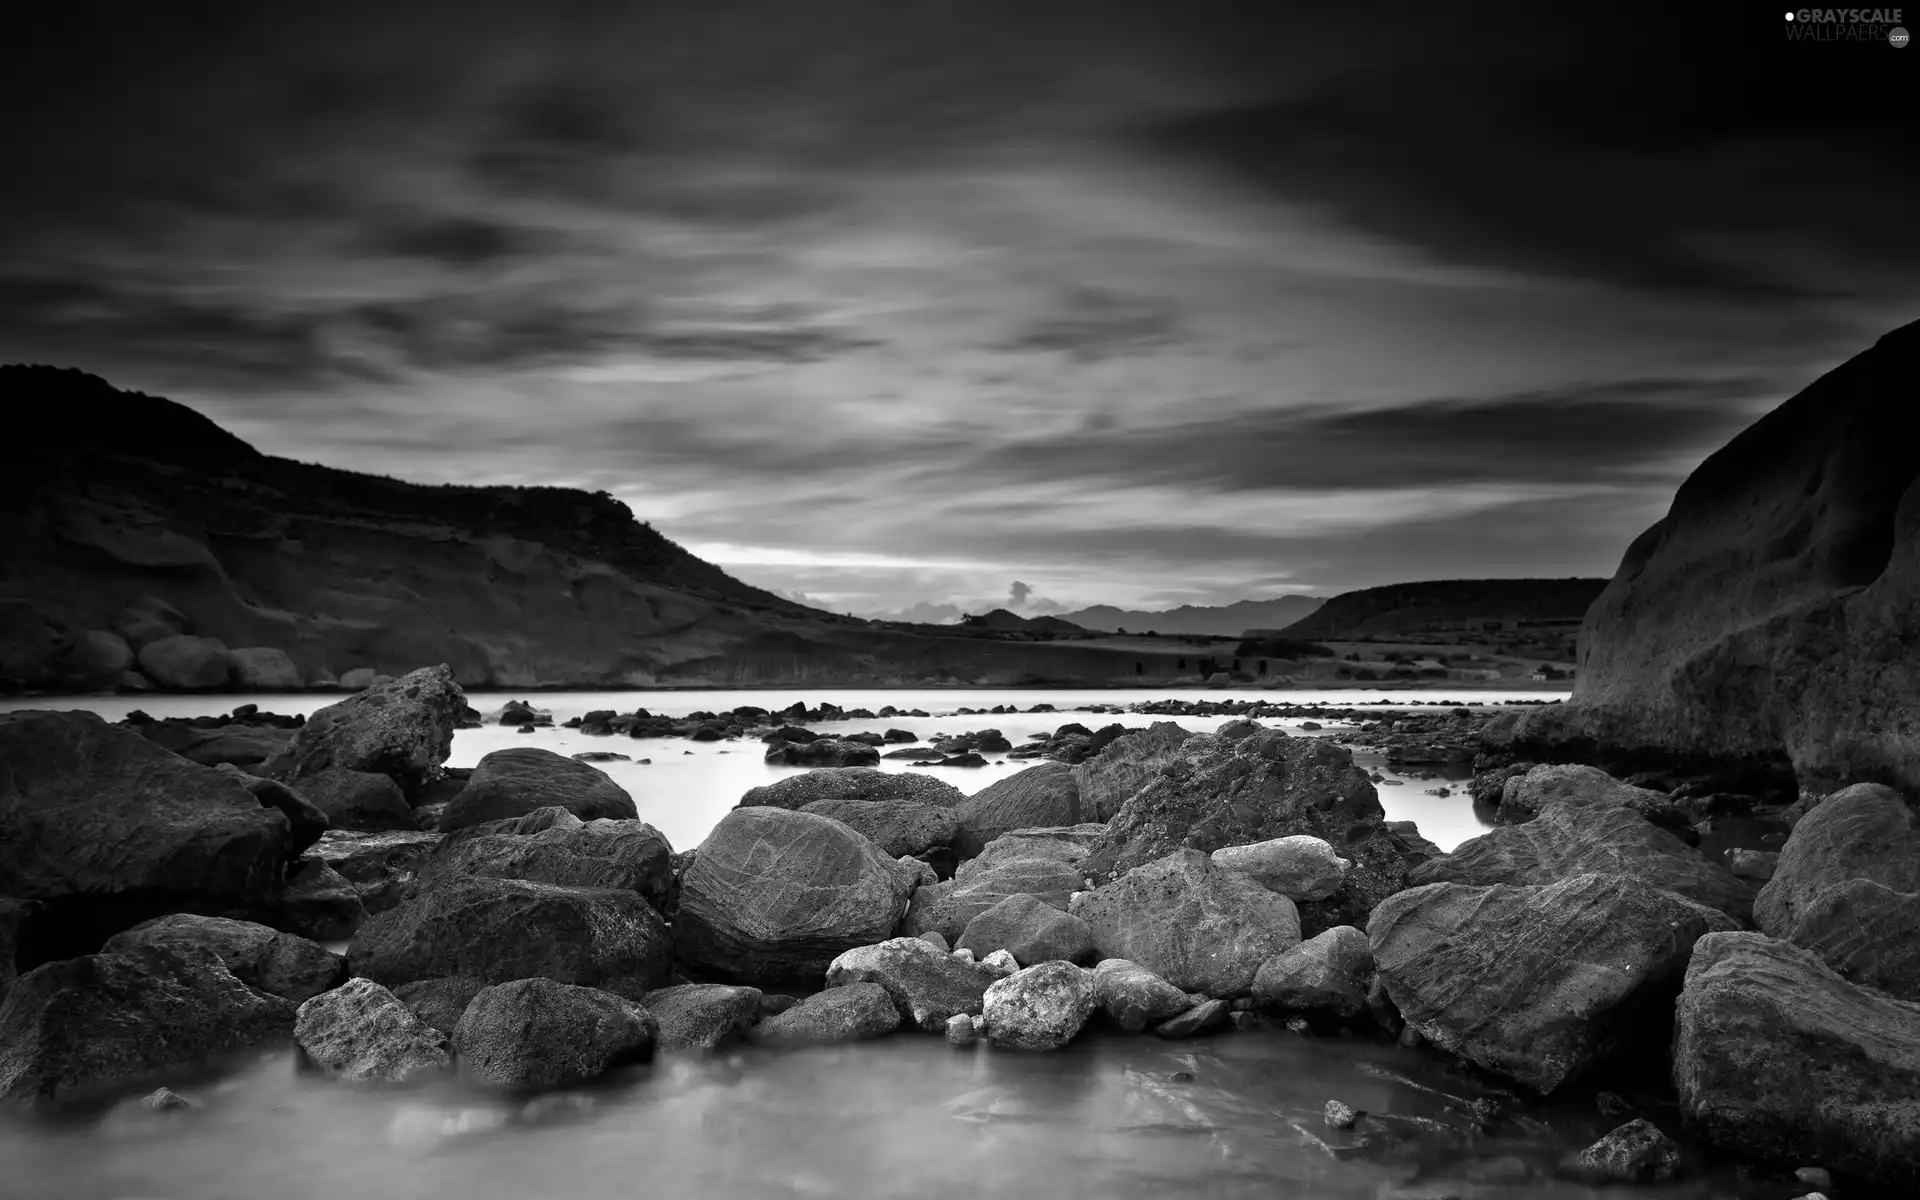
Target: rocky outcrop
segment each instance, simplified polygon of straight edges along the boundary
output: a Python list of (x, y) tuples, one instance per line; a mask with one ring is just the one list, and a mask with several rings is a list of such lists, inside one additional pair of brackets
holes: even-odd
[(978, 959), (1000, 950), (1005, 950), (1023, 967), (1041, 962), (1059, 960), (1090, 966), (1099, 953), (1093, 931), (1083, 920), (1030, 894), (1010, 895), (970, 920), (954, 948), (971, 950)]
[(1074, 897), (1070, 910), (1091, 928), (1100, 955), (1134, 961), (1184, 991), (1225, 998), (1247, 995), (1261, 963), (1301, 941), (1297, 912), (1293, 902), (1240, 873), (1216, 866), (1206, 854), (1182, 849), (1131, 871), (1112, 883)]
[(1572, 703), (1533, 712), (1518, 722), (1509, 746), (1518, 757), (1588, 761), (1603, 765), (1666, 764), (1737, 778), (1726, 790), (1758, 793), (1783, 779), (1805, 791), (1826, 792), (1863, 780), (1920, 792), (1920, 744), (1907, 717), (1920, 699), (1920, 683), (1910, 669), (1912, 633), (1920, 624), (1920, 517), (1913, 487), (1920, 464), (1910, 452), (1912, 358), (1920, 344), (1920, 323), (1893, 331), (1759, 420), (1710, 457), (1682, 484), (1666, 516), (1633, 541), (1611, 583), (1589, 609), (1581, 632), (1579, 670)]
[(1903, 999), (1920, 1001), (1920, 824), (1901, 794), (1881, 785), (1859, 784), (1829, 796), (1795, 826), (1754, 906), (1755, 924), (1766, 933), (1814, 952), (1831, 968), (1850, 981), (1883, 989)]
[(368, 832), (395, 831), (412, 831), (418, 828), (413, 811), (397, 783), (390, 776), (363, 771), (333, 768), (307, 775), (299, 781), (297, 793), (325, 814), (330, 828)]
[(462, 975), (493, 983), (536, 977), (600, 988), (636, 999), (664, 984), (672, 963), (673, 947), (661, 918), (638, 893), (617, 890), (561, 887), (518, 880), (464, 877), (453, 879), (392, 910), (373, 916), (355, 934), (347, 952), (350, 971), (390, 987), (425, 979)]
[(747, 807), (731, 810), (702, 843), (683, 877), (674, 926), (674, 945), (681, 960), (738, 982), (773, 982), (817, 977), (843, 951), (891, 937), (916, 879), (865, 837), (829, 818), (770, 807)]
[(1001, 780), (962, 801), (955, 810), (960, 828), (953, 845), (963, 859), (978, 855), (988, 843), (1013, 830), (1032, 827), (1075, 825), (1082, 816), (1074, 768), (1058, 762), (1043, 762), (1027, 768)]
[(1192, 997), (1146, 968), (1126, 959), (1106, 958), (1092, 971), (1095, 1005), (1125, 1031), (1138, 1032), (1178, 1015), (1192, 1006)]
[(1092, 973), (1070, 963), (1054, 961), (1028, 967), (992, 984), (985, 993), (982, 1012), (988, 1040), (998, 1048), (1038, 1051), (1059, 1049), (1078, 1035), (1095, 1009), (1095, 992)]
[(1081, 811), (1087, 821), (1106, 822), (1117, 816), (1125, 802), (1143, 787), (1193, 734), (1174, 722), (1162, 721), (1112, 741), (1097, 754), (1074, 767), (1074, 777), (1079, 787)]
[(345, 1082), (400, 1082), (417, 1075), (443, 1070), (452, 1064), (444, 1031), (420, 1019), (392, 992), (367, 978), (354, 978), (338, 988), (310, 998), (298, 1008), (293, 1037), (309, 1061), (326, 1073)]
[(1281, 1010), (1317, 1014), (1339, 1022), (1355, 1022), (1368, 1013), (1367, 998), (1374, 979), (1374, 963), (1367, 935), (1353, 926), (1335, 927), (1286, 950), (1262, 963), (1252, 985), (1253, 1000), (1265, 1006)]
[(453, 732), (467, 704), (450, 668), (444, 665), (419, 669), (312, 713), (285, 750), (264, 764), (260, 774), (300, 787), (301, 780), (331, 769), (367, 772), (389, 776), (411, 797), (422, 790), (449, 756)]
[(450, 837), (423, 862), (409, 892), (419, 893), (446, 879), (468, 876), (526, 880), (556, 885), (627, 890), (638, 893), (657, 909), (664, 909), (673, 881), (673, 850), (667, 839), (649, 824), (636, 820), (581, 820), (562, 808), (552, 807), (522, 817), (476, 825)]
[(464, 789), (449, 802), (440, 820), (441, 831), (454, 831), (482, 823), (523, 816), (545, 807), (562, 807), (584, 821), (600, 819), (637, 819), (638, 811), (630, 795), (599, 768), (538, 747), (515, 747), (488, 753), (478, 762)]
[(643, 1060), (651, 1055), (658, 1026), (650, 1013), (635, 1001), (606, 991), (539, 978), (525, 978), (486, 988), (469, 1003), (452, 1036), (463, 1076), (492, 1086), (517, 1089), (550, 1089), (586, 1082), (623, 1063)]
[(762, 1044), (792, 1046), (856, 1041), (883, 1036), (896, 1030), (903, 1021), (895, 1003), (885, 988), (876, 983), (860, 982), (815, 993), (783, 1012), (766, 1018), (752, 1030), (751, 1039)]
[(888, 856), (918, 855), (953, 842), (960, 828), (953, 808), (910, 800), (867, 800), (847, 798), (830, 798), (813, 801), (799, 810), (839, 821), (868, 837)]
[(295, 1005), (252, 989), (233, 976), (211, 951), (194, 947), (142, 946), (126, 953), (98, 953), (49, 962), (21, 976), (0, 1000), (0, 1099), (36, 1105), (82, 1098), (103, 1088), (124, 1086), (162, 1071), (188, 1068), (212, 1056), (250, 1048), (285, 1037), (293, 1025)]
[(1673, 1051), (1673, 1077), (1683, 1113), (1693, 1130), (1726, 1151), (1787, 1166), (1817, 1162), (1850, 1179), (1906, 1196), (1920, 1189), (1920, 1123), (1913, 1119), (1915, 1095), (1920, 1095), (1920, 1006), (1844, 981), (1811, 952), (1756, 933), (1719, 933), (1700, 938), (1679, 999)]
[(345, 977), (345, 960), (315, 942), (251, 922), (225, 918), (175, 914), (146, 921), (107, 940), (102, 953), (127, 953), (140, 946), (197, 947), (213, 952), (236, 978), (257, 990), (298, 1003), (338, 985)]
[(660, 1050), (714, 1050), (746, 1032), (758, 1021), (763, 995), (758, 988), (713, 984), (681, 984), (650, 992), (644, 998), (644, 1006), (659, 1025), (655, 1043)]
[(1085, 885), (1080, 865), (1087, 851), (1082, 839), (1072, 834), (1057, 835), (1055, 831), (1021, 831), (995, 840), (979, 856), (959, 865), (951, 880), (922, 887), (915, 891), (899, 931), (909, 937), (935, 931), (951, 944), (960, 941), (969, 922), (1010, 896), (1029, 895), (1064, 911), (1073, 892)]
[(1587, 874), (1542, 887), (1427, 885), (1398, 894), (1377, 907), (1366, 929), (1379, 980), (1407, 1023), (1437, 1046), (1546, 1095), (1662, 1027), (1695, 941), (1705, 933), (1733, 930), (1735, 923), (1725, 914), (1625, 877)]
[(856, 947), (838, 956), (825, 972), (828, 989), (859, 983), (876, 983), (885, 989), (899, 1011), (903, 1022), (926, 1032), (942, 1032), (952, 1015), (980, 1013), (984, 992), (1001, 976), (962, 956), (951, 955), (916, 937), (900, 937), (869, 946)]
[(740, 807), (769, 806), (796, 810), (820, 800), (905, 801), (953, 808), (965, 799), (965, 794), (951, 784), (927, 775), (909, 772), (888, 772), (870, 767), (819, 768), (747, 790), (739, 802)]

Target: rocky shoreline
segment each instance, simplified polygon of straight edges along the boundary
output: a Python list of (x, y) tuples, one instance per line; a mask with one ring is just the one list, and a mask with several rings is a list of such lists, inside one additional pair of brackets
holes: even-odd
[[(1393, 1038), (1460, 1062), (1516, 1099), (1465, 1107), (1446, 1136), (1469, 1140), (1528, 1120), (1524, 1102), (1634, 1070), (1670, 1081), (1639, 1110), (1614, 1097), (1619, 1127), (1553, 1172), (1572, 1179), (1655, 1184), (1687, 1170), (1699, 1153), (1731, 1156), (1779, 1179), (1865, 1189), (1920, 1187), (1920, 1122), (1888, 1117), (1887, 1099), (1920, 1086), (1920, 830), (1899, 794), (1865, 783), (1800, 806), (1779, 852), (1702, 853), (1692, 800), (1574, 766), (1508, 764), (1482, 769), (1474, 794), (1497, 795), (1501, 826), (1443, 855), (1408, 824), (1386, 822), (1372, 782), (1339, 739), (1292, 737), (1249, 716), (1341, 722), (1346, 739), (1415, 763), (1470, 764), (1496, 714), (1446, 706), (1424, 712), (1206, 701), (1153, 702), (1154, 715), (1234, 715), (1214, 733), (1069, 723), (1019, 748), (989, 728), (943, 740), (937, 761), (982, 752), (1035, 763), (970, 796), (939, 775), (872, 770), (885, 740), (821, 737), (805, 727), (856, 715), (825, 707), (582, 720), (613, 736), (754, 737), (817, 768), (748, 792), (697, 848), (677, 852), (592, 765), (531, 746), (494, 752), (465, 774), (444, 769), (454, 729), (479, 718), (444, 667), (377, 685), (299, 722), (246, 712), (231, 726), (106, 722), (83, 712), (0, 716), (0, 988), (0, 1097), (41, 1109), (145, 1093), (151, 1106), (192, 1103), (168, 1087), (210, 1057), (292, 1042), (306, 1067), (351, 1084), (459, 1077), (522, 1094), (568, 1088), (629, 1062), (745, 1041), (775, 1048), (924, 1033), (999, 1053), (1053, 1050), (1094, 1028), (1156, 1035)], [(1330, 1131), (1388, 1130), (1334, 1095), (1326, 1107)], [(495, 723), (539, 720), (524, 701), (491, 715)]]

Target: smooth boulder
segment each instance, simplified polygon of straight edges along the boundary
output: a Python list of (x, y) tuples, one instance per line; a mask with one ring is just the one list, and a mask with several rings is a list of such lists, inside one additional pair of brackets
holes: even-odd
[(1352, 865), (1350, 861), (1339, 856), (1326, 840), (1308, 835), (1295, 835), (1260, 842), (1223, 847), (1212, 852), (1211, 857), (1217, 865), (1246, 874), (1269, 889), (1296, 901), (1325, 900), (1344, 886), (1346, 873)]
[(1337, 1021), (1353, 1022), (1368, 1014), (1367, 998), (1374, 979), (1374, 964), (1367, 934), (1353, 926), (1341, 926), (1325, 931), (1261, 963), (1252, 986), (1253, 999), (1263, 1006), (1288, 1011), (1318, 1014)]
[(1192, 997), (1143, 966), (1125, 959), (1109, 958), (1100, 962), (1092, 973), (1096, 1006), (1124, 1030), (1138, 1033), (1192, 1008)]
[(418, 670), (373, 686), (312, 714), (284, 750), (263, 764), (261, 774), (298, 786), (302, 779), (330, 768), (389, 775), (409, 797), (419, 794), (449, 756), (454, 729), (466, 710), (466, 697), (445, 664)]
[(393, 989), (393, 994), (418, 1018), (442, 1033), (450, 1036), (471, 1000), (489, 985), (485, 981), (463, 976), (451, 976), (403, 984)]
[(445, 1033), (421, 1019), (392, 992), (371, 980), (356, 977), (338, 988), (309, 998), (298, 1010), (293, 1036), (308, 1060), (328, 1074), (347, 1082), (400, 1082), (418, 1074), (442, 1070), (452, 1065)]
[(870, 839), (889, 856), (917, 855), (953, 842), (959, 829), (954, 809), (946, 806), (910, 800), (869, 800), (846, 798), (831, 798), (811, 802), (799, 810), (841, 821)]
[(648, 993), (642, 1002), (658, 1023), (656, 1045), (663, 1050), (713, 1050), (742, 1035), (759, 1020), (763, 994), (758, 988), (727, 985), (690, 983), (671, 986)]
[(762, 1021), (752, 1032), (752, 1040), (763, 1044), (788, 1046), (822, 1044), (862, 1040), (888, 1035), (898, 1028), (903, 1020), (893, 999), (883, 986), (870, 982), (860, 982), (819, 992)]
[(539, 747), (512, 747), (483, 755), (464, 787), (448, 804), (438, 826), (445, 833), (488, 822), (520, 817), (547, 807), (562, 807), (585, 822), (600, 819), (637, 819), (638, 811), (629, 793), (597, 767)]
[(368, 832), (416, 831), (418, 826), (414, 813), (399, 785), (387, 775), (346, 769), (327, 769), (303, 777), (298, 784), (299, 794), (325, 814), (330, 828)]
[(335, 987), (345, 978), (345, 960), (314, 941), (249, 921), (187, 914), (174, 914), (149, 920), (109, 938), (102, 948), (102, 953), (125, 953), (140, 945), (201, 947), (216, 954), (235, 977), (252, 988), (298, 1003)]
[(1221, 999), (1247, 995), (1261, 963), (1301, 941), (1298, 915), (1293, 902), (1240, 873), (1217, 866), (1207, 855), (1194, 850), (1179, 850), (1126, 873), (1119, 880), (1075, 897), (1069, 910), (1091, 927), (1100, 955), (1135, 961), (1184, 991)]
[(1014, 830), (1031, 827), (1070, 826), (1081, 822), (1081, 808), (1074, 768), (1059, 762), (1041, 762), (1001, 779), (962, 801), (954, 810), (960, 828), (953, 844), (962, 858), (977, 856), (989, 843)]
[(617, 1066), (651, 1056), (658, 1027), (649, 1011), (636, 1001), (602, 990), (539, 978), (526, 978), (491, 986), (476, 995), (457, 1024), (452, 1039), (464, 1077), (492, 1086), (516, 1089), (550, 1089), (586, 1082)]
[(1030, 894), (1010, 895), (969, 921), (956, 945), (983, 959), (994, 951), (1005, 950), (1023, 967), (1057, 959), (1089, 966), (1099, 953), (1093, 931), (1083, 920)]
[(1047, 962), (1023, 969), (992, 984), (984, 995), (982, 1012), (988, 1040), (998, 1048), (1045, 1052), (1063, 1047), (1082, 1030), (1095, 1008), (1095, 991), (1091, 972), (1067, 962)]
[(302, 673), (288, 654), (281, 649), (270, 647), (246, 647), (233, 650), (231, 654), (233, 665), (233, 681), (241, 690), (259, 692), (290, 692), (300, 690), (303, 685)]

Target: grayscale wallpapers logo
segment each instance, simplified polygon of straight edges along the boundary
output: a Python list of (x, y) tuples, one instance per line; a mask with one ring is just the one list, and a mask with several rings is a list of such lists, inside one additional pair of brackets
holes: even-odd
[(1909, 42), (1908, 31), (1902, 26), (1903, 10), (1899, 8), (1803, 8), (1785, 13), (1787, 38), (1794, 41), (1865, 42), (1885, 42), (1895, 48), (1904, 48)]

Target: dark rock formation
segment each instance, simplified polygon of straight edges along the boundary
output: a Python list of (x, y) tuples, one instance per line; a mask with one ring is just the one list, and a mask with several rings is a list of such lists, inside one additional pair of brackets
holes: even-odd
[(1082, 814), (1074, 768), (1060, 763), (1048, 762), (1036, 764), (986, 787), (960, 803), (955, 811), (961, 827), (953, 845), (963, 859), (978, 855), (986, 844), (1015, 829), (1079, 824)]
[(325, 814), (330, 828), (365, 832), (416, 831), (417, 825), (413, 811), (397, 783), (387, 775), (363, 771), (332, 768), (304, 776), (298, 783), (299, 794)]
[(902, 1022), (927, 1032), (941, 1032), (954, 1014), (979, 1014), (986, 988), (1000, 977), (998, 973), (960, 956), (954, 956), (917, 937), (898, 937), (873, 945), (856, 947), (838, 956), (826, 970), (826, 985), (833, 989), (859, 983), (876, 983), (885, 989), (901, 1015)]
[(764, 761), (770, 764), (824, 768), (874, 767), (880, 760), (878, 749), (863, 742), (821, 737), (809, 742), (801, 743), (777, 742), (770, 744), (764, 755)]
[(451, 836), (422, 863), (410, 891), (416, 895), (447, 879), (469, 876), (515, 879), (558, 885), (628, 890), (638, 893), (657, 910), (664, 908), (673, 882), (671, 845), (652, 825), (636, 820), (582, 820), (558, 807), (536, 811), (528, 816), (476, 825)]
[(869, 767), (815, 769), (748, 790), (739, 801), (739, 807), (768, 806), (798, 810), (818, 800), (910, 801), (952, 808), (965, 800), (965, 794), (951, 784), (930, 776), (908, 772), (888, 772)]
[(1340, 1022), (1355, 1022), (1367, 1013), (1367, 997), (1374, 979), (1373, 957), (1366, 934), (1353, 926), (1332, 928), (1261, 963), (1252, 986), (1253, 999), (1263, 1005), (1280, 1010), (1318, 1014)]
[(651, 1055), (657, 1030), (656, 1021), (642, 1005), (614, 993), (540, 978), (525, 978), (487, 988), (474, 997), (454, 1030), (453, 1041), (465, 1077), (494, 1086), (517, 1089), (549, 1089), (586, 1082), (623, 1063), (643, 1060)]
[(285, 749), (263, 765), (261, 774), (299, 787), (304, 779), (331, 769), (367, 772), (389, 776), (409, 795), (418, 794), (450, 754), (452, 734), (466, 708), (465, 697), (447, 665), (419, 669), (314, 712)]
[(808, 804), (801, 811), (840, 821), (871, 839), (889, 857), (922, 854), (935, 847), (951, 844), (959, 831), (955, 810), (944, 806), (908, 800), (821, 799)]
[(1132, 870), (1113, 882), (1075, 897), (1070, 910), (1091, 928), (1101, 957), (1123, 958), (1138, 963), (1182, 990), (1227, 999), (1248, 994), (1260, 964), (1301, 941), (1295, 904), (1244, 875), (1215, 865), (1205, 853), (1179, 849), (1165, 857)]
[(1099, 954), (1093, 930), (1081, 919), (1029, 894), (1009, 895), (968, 922), (955, 948), (970, 950), (980, 959), (998, 950), (1007, 950), (1022, 967), (1046, 961), (1061, 960), (1089, 966)]
[(313, 853), (301, 857), (288, 867), (285, 889), (277, 901), (265, 907), (248, 911), (263, 923), (316, 940), (331, 941), (349, 938), (365, 921), (369, 914), (355, 885)]
[(236, 665), (232, 654), (220, 640), (189, 635), (176, 635), (149, 643), (138, 651), (137, 659), (142, 670), (160, 687), (175, 691), (207, 691), (225, 688), (231, 682)]
[(476, 995), (490, 985), (482, 980), (464, 976), (450, 976), (401, 984), (392, 993), (419, 1019), (443, 1034), (450, 1036), (468, 1005)]
[(713, 1050), (746, 1033), (759, 1019), (763, 993), (757, 988), (715, 984), (681, 984), (647, 993), (643, 1004), (659, 1025), (655, 1044), (662, 1050)]
[(637, 818), (637, 809), (630, 795), (599, 768), (541, 748), (515, 747), (486, 754), (475, 768), (464, 789), (448, 805), (440, 820), (441, 831), (459, 830), (485, 822), (520, 817), (545, 807), (560, 806), (584, 821)]
[(1092, 973), (1096, 1006), (1125, 1031), (1138, 1032), (1175, 1016), (1191, 1007), (1193, 997), (1146, 968), (1127, 959), (1109, 958), (1100, 962)]
[(443, 1070), (452, 1065), (444, 1031), (421, 1019), (392, 992), (368, 979), (356, 977), (338, 988), (313, 997), (299, 1006), (293, 1036), (309, 1061), (328, 1074), (347, 1082), (401, 1082), (411, 1076)]
[(140, 946), (197, 947), (213, 952), (243, 984), (298, 1004), (339, 984), (345, 977), (345, 960), (315, 942), (251, 922), (215, 917), (175, 914), (144, 922), (107, 940), (102, 953), (127, 953)]
[(215, 769), (239, 783), (263, 805), (280, 811), (288, 820), (291, 834), (290, 853), (298, 856), (315, 845), (331, 826), (327, 814), (309, 802), (299, 793), (279, 782), (248, 774), (229, 763), (223, 763)]
[(1181, 745), (1194, 734), (1173, 722), (1162, 721), (1113, 741), (1095, 755), (1074, 767), (1074, 777), (1079, 786), (1082, 815), (1089, 821), (1112, 821), (1127, 800), (1153, 778)]
[(888, 990), (875, 983), (861, 982), (822, 991), (763, 1021), (750, 1032), (754, 1041), (770, 1045), (804, 1045), (852, 1041), (884, 1036), (899, 1028), (902, 1018)]

